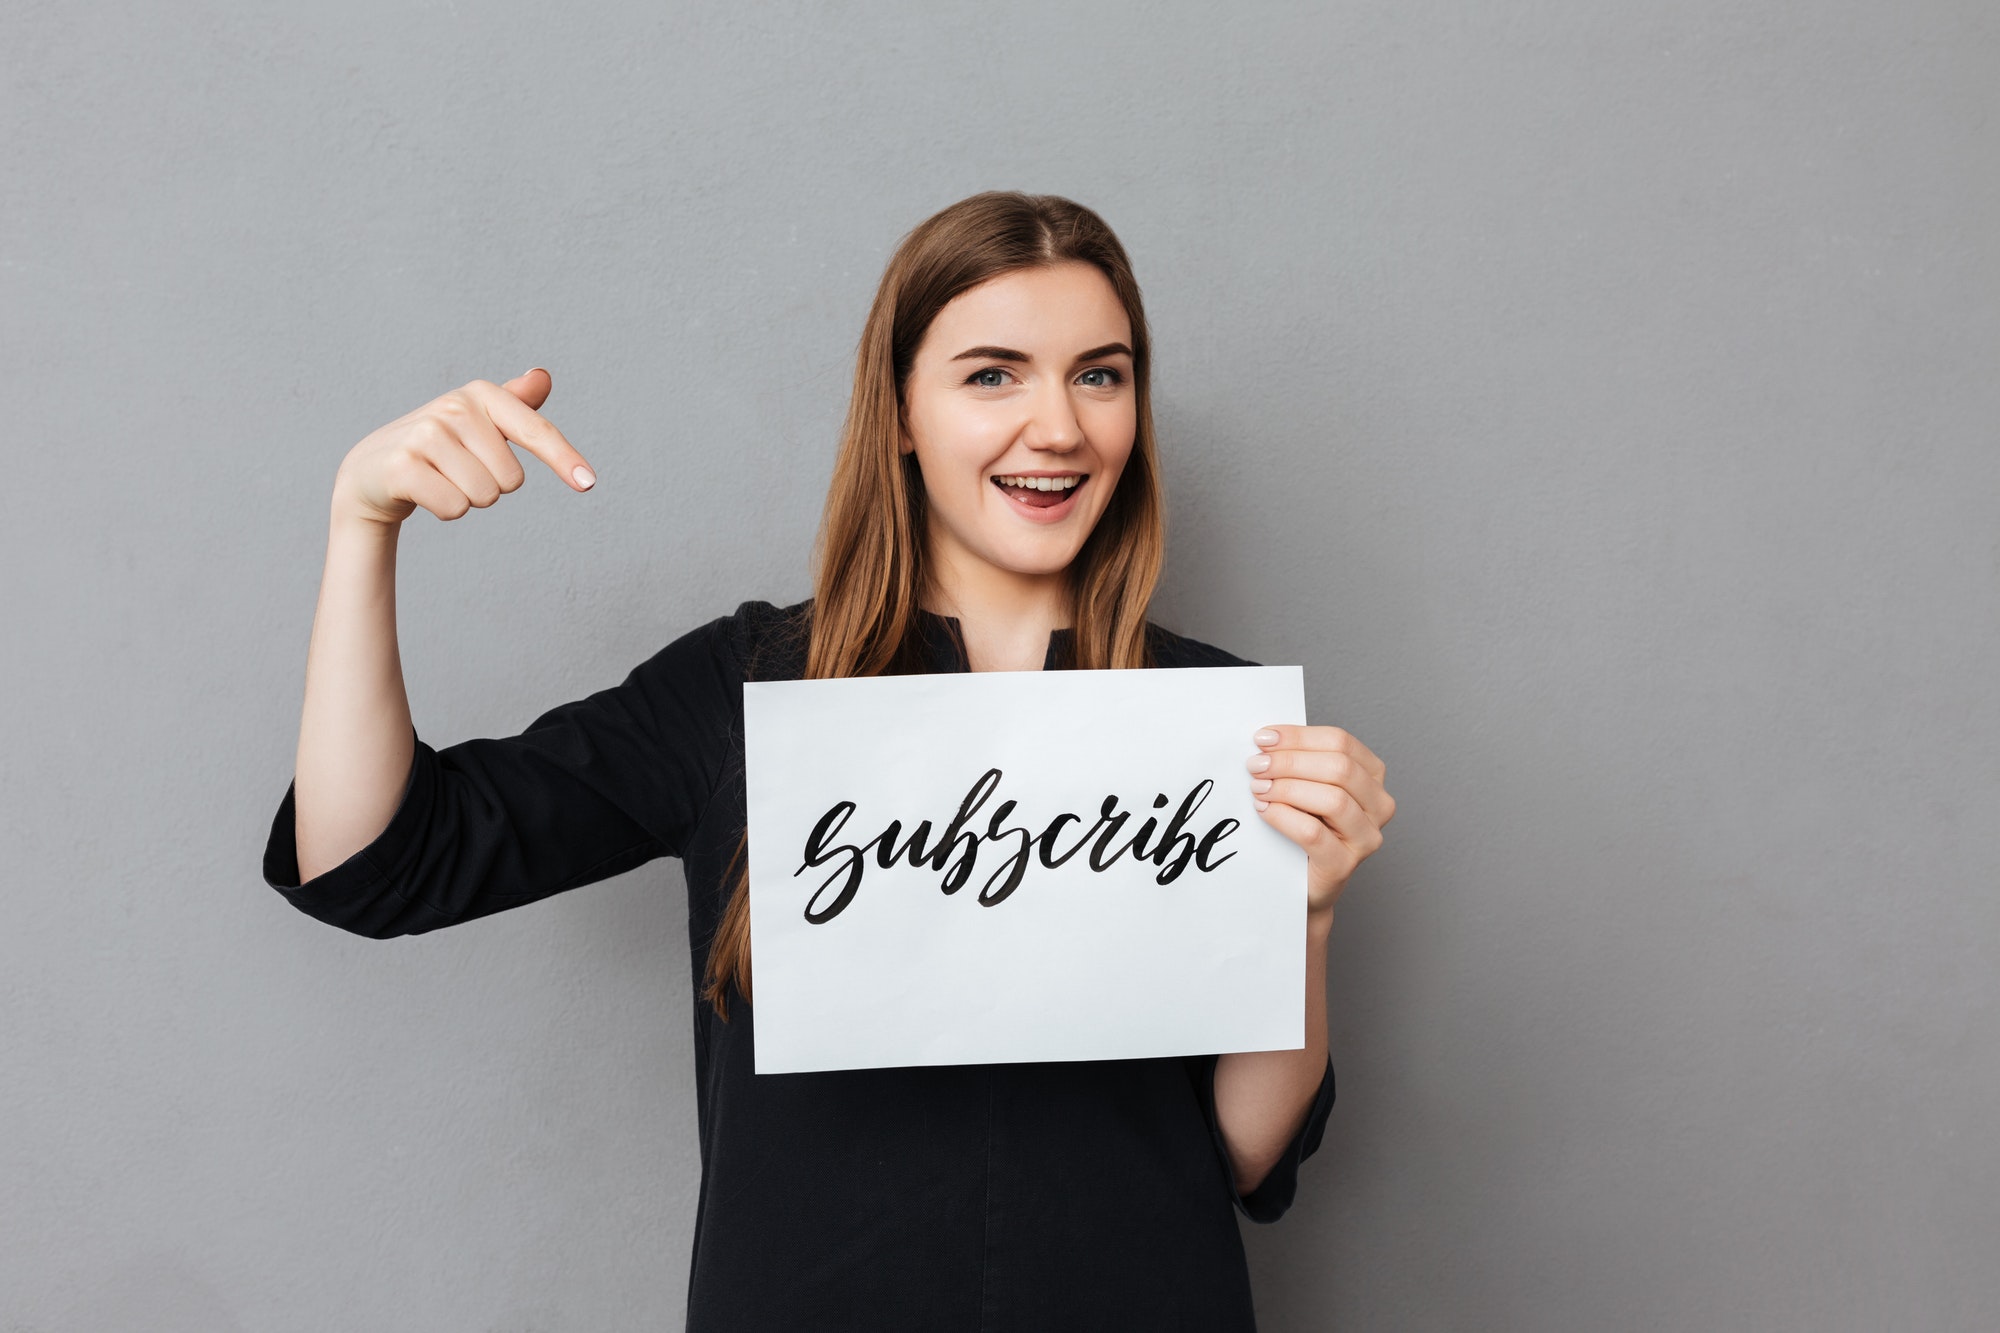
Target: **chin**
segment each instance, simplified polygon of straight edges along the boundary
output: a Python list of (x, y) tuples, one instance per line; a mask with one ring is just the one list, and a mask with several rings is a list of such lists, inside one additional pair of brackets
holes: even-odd
[(1081, 548), (1080, 542), (1073, 550), (1067, 547), (1060, 550), (1041, 549), (1030, 551), (999, 551), (986, 555), (990, 563), (1011, 573), (1024, 576), (1043, 577), (1060, 573), (1072, 564)]

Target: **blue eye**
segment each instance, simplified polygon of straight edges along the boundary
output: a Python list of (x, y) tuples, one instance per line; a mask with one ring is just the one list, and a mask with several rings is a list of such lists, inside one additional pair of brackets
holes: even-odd
[(1096, 367), (1082, 373), (1086, 375), (1101, 374), (1110, 377), (1104, 382), (1089, 387), (1111, 387), (1123, 382), (1124, 377), (1117, 369), (1110, 367)]
[(990, 367), (973, 373), (966, 382), (981, 387), (1001, 387), (1000, 383), (985, 381), (982, 377), (989, 375), (997, 375), (1004, 376), (1007, 372), (997, 367)]

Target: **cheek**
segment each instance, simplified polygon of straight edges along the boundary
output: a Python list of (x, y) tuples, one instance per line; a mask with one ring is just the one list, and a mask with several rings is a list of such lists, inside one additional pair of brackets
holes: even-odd
[(1105, 465), (1114, 471), (1121, 471), (1129, 458), (1136, 440), (1136, 407), (1128, 400), (1121, 403), (1102, 405), (1083, 423)]
[(919, 449), (920, 460), (939, 475), (926, 478), (941, 486), (964, 487), (980, 481), (984, 467), (1005, 450), (1012, 437), (1010, 426), (991, 412), (980, 412), (973, 404), (949, 403), (940, 405), (927, 414), (924, 424), (923, 444)]
[(918, 436), (915, 452), (922, 483), (935, 516), (963, 533), (984, 521), (982, 515), (986, 499), (984, 468), (1005, 446), (1004, 440), (997, 448), (985, 440), (981, 421), (962, 413), (933, 413), (924, 424), (924, 432)]

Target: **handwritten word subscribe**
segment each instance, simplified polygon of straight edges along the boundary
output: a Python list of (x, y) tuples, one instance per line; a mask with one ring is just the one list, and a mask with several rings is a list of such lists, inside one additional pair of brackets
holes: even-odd
[[(992, 811), (983, 836), (967, 826), (1001, 782), (1001, 769), (990, 768), (977, 779), (933, 845), (931, 820), (922, 820), (899, 846), (903, 822), (892, 819), (878, 835), (862, 843), (832, 843), (858, 809), (854, 801), (840, 800), (822, 816), (805, 842), (804, 860), (793, 876), (828, 864), (834, 868), (809, 899), (803, 915), (808, 922), (821, 925), (836, 916), (854, 899), (872, 851), (876, 866), (888, 870), (900, 862), (945, 872), (939, 887), (947, 895), (955, 893), (971, 876), (982, 844), (1013, 842), (1012, 850), (986, 880), (976, 899), (984, 907), (1004, 901), (1020, 885), (1032, 855), (1047, 869), (1059, 868), (1089, 845), (1087, 863), (1092, 871), (1105, 871), (1127, 852), (1160, 868), (1154, 882), (1164, 885), (1175, 881), (1191, 861), (1203, 872), (1211, 871), (1237, 854), (1233, 851), (1211, 860), (1215, 847), (1240, 825), (1234, 818), (1219, 819), (1198, 838), (1185, 827), (1215, 784), (1205, 777), (1190, 790), (1162, 830), (1150, 815), (1122, 844), (1117, 839), (1133, 812), (1118, 809), (1117, 795), (1105, 796), (1097, 819), (1060, 855), (1055, 847), (1067, 824), (1082, 824), (1081, 815), (1060, 812), (1037, 833), (1026, 827), (1001, 827), (1018, 806), (1016, 800), (1004, 800)], [(1163, 792), (1152, 802), (1155, 809), (1166, 807), (1169, 798)]]

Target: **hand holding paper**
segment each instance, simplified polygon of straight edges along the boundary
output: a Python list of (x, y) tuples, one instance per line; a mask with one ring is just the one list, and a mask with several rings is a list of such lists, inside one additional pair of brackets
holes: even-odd
[(1396, 804), (1384, 787), (1385, 764), (1355, 736), (1339, 727), (1277, 725), (1260, 730), (1254, 738), (1261, 750), (1247, 761), (1256, 808), (1268, 823), (1300, 845), (1309, 855), (1308, 911), (1313, 916), (1329, 914), (1359, 862), (1374, 853), (1383, 843), (1381, 830), (1394, 816)]

